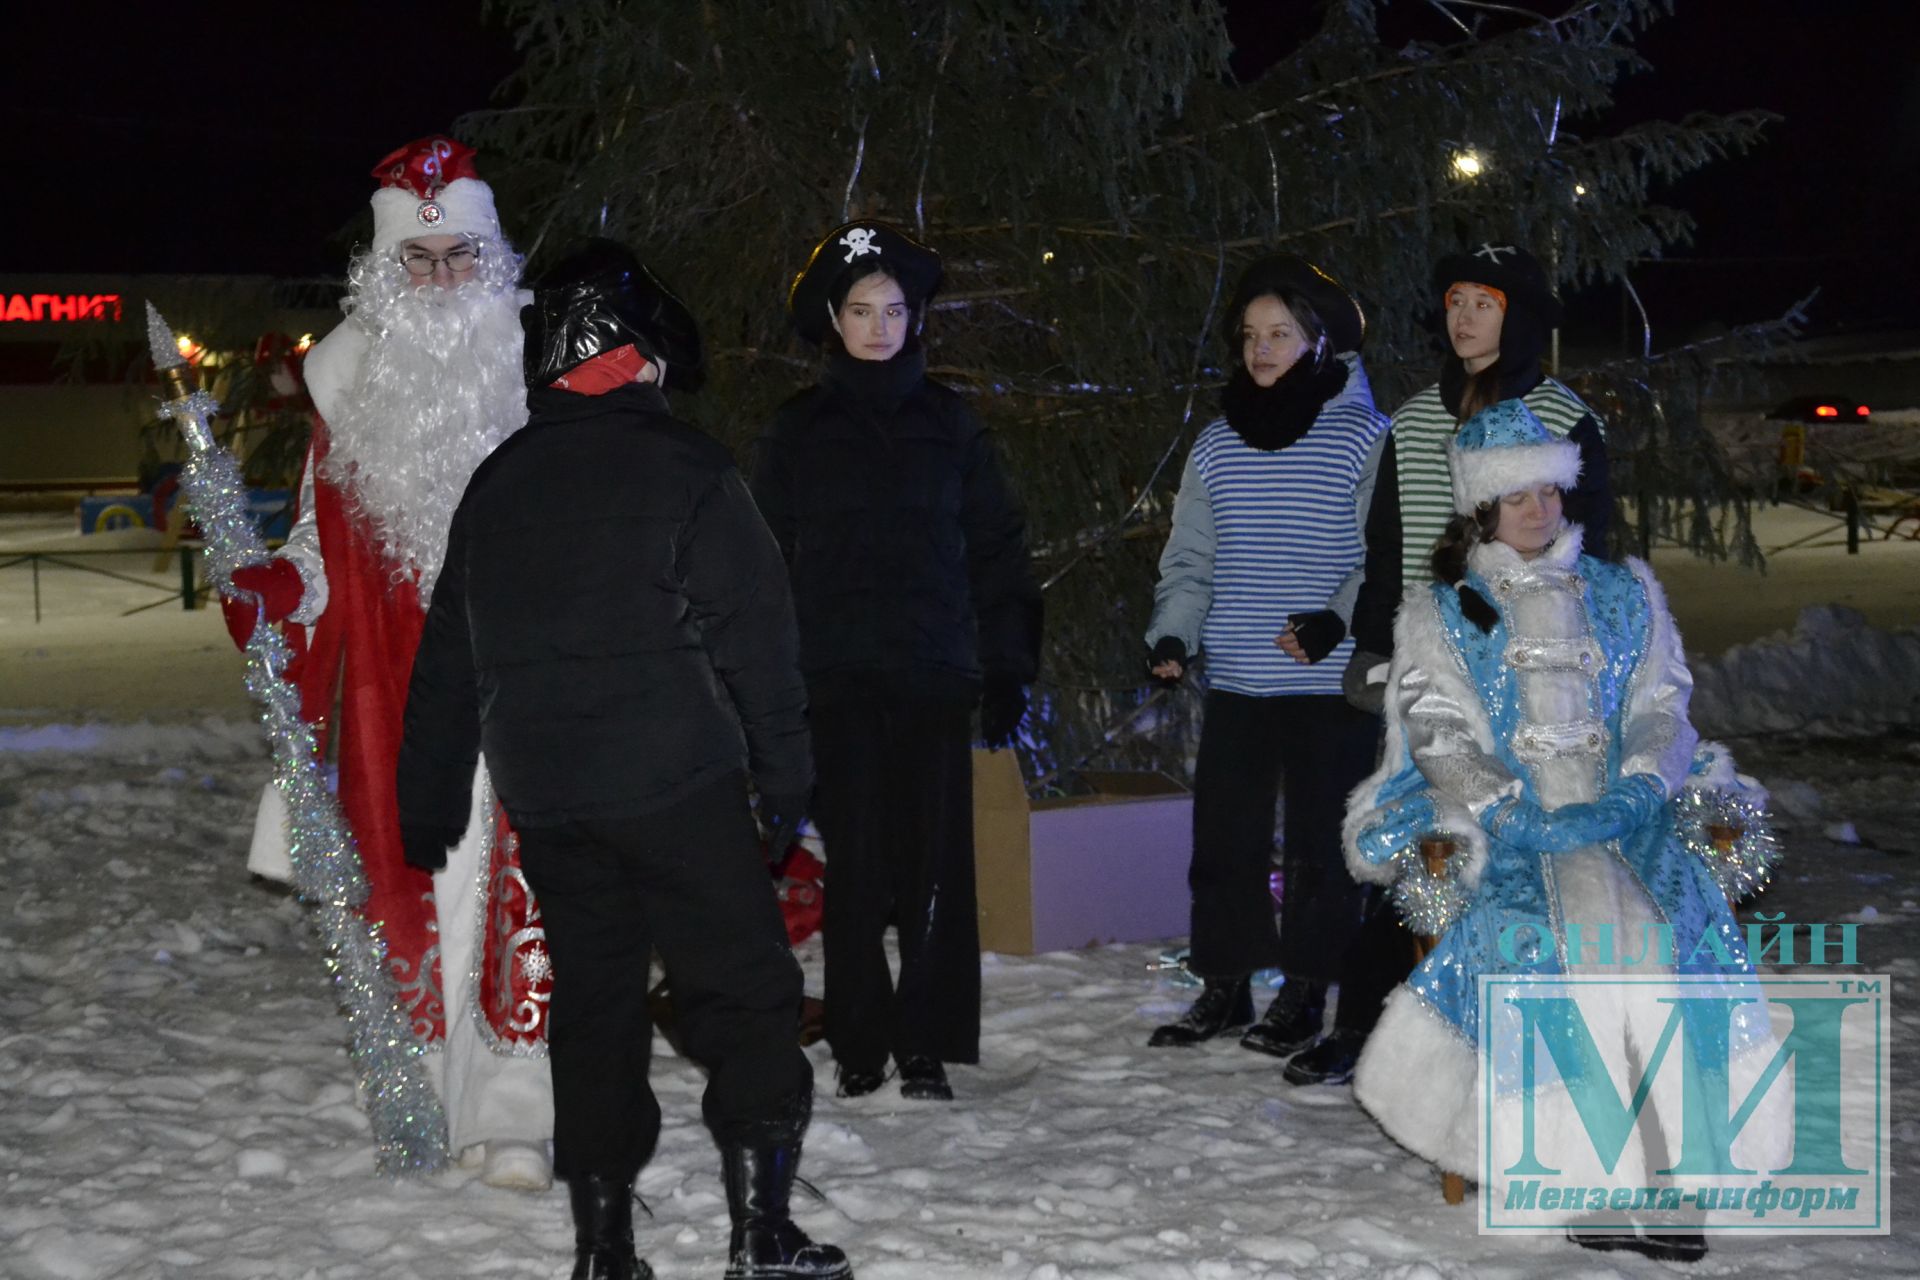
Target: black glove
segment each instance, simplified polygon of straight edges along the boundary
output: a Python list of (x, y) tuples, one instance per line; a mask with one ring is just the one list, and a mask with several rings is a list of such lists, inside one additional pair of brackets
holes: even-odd
[(1292, 633), (1299, 642), (1309, 663), (1317, 663), (1330, 654), (1346, 636), (1347, 625), (1334, 610), (1322, 610), (1288, 615), (1288, 622)]
[(983, 739), (988, 748), (997, 750), (1011, 745), (1025, 716), (1028, 700), (1026, 690), (1017, 678), (1003, 673), (989, 672), (986, 677), (981, 700), (981, 725)]
[(1351, 706), (1374, 715), (1384, 714), (1385, 682), (1367, 683), (1367, 676), (1373, 669), (1390, 664), (1390, 657), (1356, 647), (1347, 663), (1342, 676), (1342, 692)]
[(447, 867), (449, 849), (459, 844), (465, 829), (432, 825), (412, 825), (403, 823), (400, 827), (404, 861), (410, 866), (430, 873)]
[(1182, 675), (1171, 679), (1158, 676), (1153, 677), (1161, 686), (1170, 688), (1178, 685), (1190, 663), (1188, 652), (1183, 640), (1178, 636), (1169, 634), (1161, 637), (1148, 652), (1146, 662), (1150, 675), (1153, 668), (1167, 661), (1178, 662), (1182, 668)]
[(760, 818), (766, 834), (769, 859), (776, 862), (782, 861), (797, 838), (806, 817), (810, 797), (804, 793), (794, 795), (761, 795)]

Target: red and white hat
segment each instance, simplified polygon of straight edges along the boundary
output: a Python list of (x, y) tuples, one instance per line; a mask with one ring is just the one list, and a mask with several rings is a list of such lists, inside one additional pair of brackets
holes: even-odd
[(410, 239), (430, 235), (460, 234), (499, 240), (501, 233), (491, 188), (479, 178), (473, 164), (474, 150), (446, 136), (432, 135), (404, 145), (381, 160), (371, 172), (382, 183), (371, 199), (375, 223), (372, 248), (377, 251), (389, 250)]

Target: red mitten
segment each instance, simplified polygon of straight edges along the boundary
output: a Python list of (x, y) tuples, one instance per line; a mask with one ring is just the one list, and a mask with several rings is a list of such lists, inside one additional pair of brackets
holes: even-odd
[(243, 567), (234, 572), (231, 579), (233, 591), (259, 597), (258, 608), (253, 597), (223, 593), (221, 605), (226, 625), (237, 647), (244, 649), (252, 636), (256, 621), (263, 609), (266, 622), (280, 622), (299, 607), (304, 593), (304, 583), (292, 562), (280, 556), (262, 563)]

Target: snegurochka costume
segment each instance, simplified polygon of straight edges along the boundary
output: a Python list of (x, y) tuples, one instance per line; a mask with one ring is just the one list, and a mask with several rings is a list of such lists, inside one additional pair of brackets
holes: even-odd
[[(1482, 1034), (1476, 981), (1481, 975), (1633, 972), (1713, 975), (1732, 999), (1753, 999), (1752, 970), (1720, 879), (1738, 880), (1731, 867), (1711, 865), (1675, 825), (1673, 800), (1687, 786), (1736, 785), (1723, 749), (1703, 750), (1686, 712), (1692, 681), (1662, 590), (1644, 562), (1610, 563), (1583, 553), (1581, 528), (1569, 525), (1536, 559), (1495, 540), (1472, 546), (1462, 581), (1409, 587), (1396, 621), (1383, 764), (1353, 793), (1344, 833), (1348, 864), (1356, 878), (1392, 885), (1415, 931), (1439, 935), (1437, 946), (1390, 999), (1357, 1068), (1355, 1094), (1394, 1139), (1443, 1169), (1478, 1178)], [(1468, 420), (1450, 446), (1455, 506), (1462, 513), (1549, 481), (1571, 490), (1579, 473), (1579, 447), (1544, 427), (1522, 400), (1505, 400)], [(1600, 1057), (1615, 1081), (1625, 1079), (1629, 1046), (1642, 1064), (1651, 1056), (1669, 1010), (1612, 997), (1585, 1011)], [(1735, 1078), (1748, 1080), (1773, 1050), (1763, 1005), (1745, 1004), (1724, 1028), (1689, 1017), (1684, 1034), (1711, 1062), (1714, 1036), (1729, 1038)], [(1580, 1125), (1564, 1086), (1546, 1068), (1537, 1117), (1543, 1149)], [(1621, 1184), (1642, 1184), (1667, 1161), (1650, 1159), (1645, 1132), (1628, 1142), (1616, 1174)], [(1678, 1134), (1677, 1069), (1659, 1075), (1652, 1102), (1667, 1133)], [(1435, 835), (1457, 844), (1449, 875), (1435, 878), (1423, 868), (1420, 842)], [(1498, 619), (1486, 631), (1467, 616), (1467, 590), (1491, 602)], [(1644, 946), (1648, 926), (1671, 927), (1672, 951)], [(1614, 963), (1592, 944), (1602, 924), (1613, 925)], [(1512, 1096), (1515, 1064), (1501, 1061), (1495, 1094)], [(1575, 923), (1588, 943), (1569, 966), (1568, 929)], [(1741, 1140), (1765, 1137), (1766, 1118), (1756, 1115)], [(1533, 926), (1511, 935), (1503, 955), (1501, 931), (1525, 921)]]

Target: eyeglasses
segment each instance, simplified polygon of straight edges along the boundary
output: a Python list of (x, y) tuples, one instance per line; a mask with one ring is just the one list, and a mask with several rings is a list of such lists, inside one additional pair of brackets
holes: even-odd
[(419, 250), (407, 252), (401, 258), (402, 263), (411, 276), (423, 278), (432, 275), (438, 266), (443, 265), (453, 274), (460, 274), (472, 270), (476, 265), (480, 256), (479, 250), (471, 246), (460, 246), (438, 256)]

